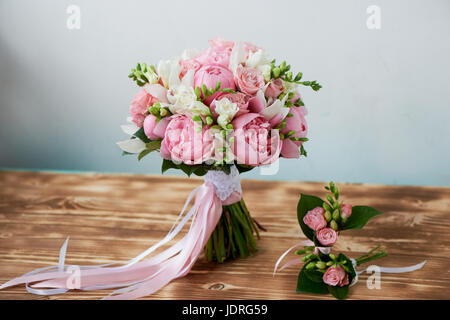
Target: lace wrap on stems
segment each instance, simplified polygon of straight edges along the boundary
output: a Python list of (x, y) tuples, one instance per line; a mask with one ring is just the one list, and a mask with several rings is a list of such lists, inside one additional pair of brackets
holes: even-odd
[[(240, 196), (242, 194), (242, 190), (240, 182), (239, 172), (234, 164), (230, 170), (230, 174), (226, 174), (225, 172), (218, 170), (211, 170), (207, 172), (204, 178), (205, 182), (210, 182), (214, 185), (216, 190), (215, 192), (218, 198), (224, 201), (232, 195), (235, 190)], [(235, 200), (239, 201), (240, 199)]]

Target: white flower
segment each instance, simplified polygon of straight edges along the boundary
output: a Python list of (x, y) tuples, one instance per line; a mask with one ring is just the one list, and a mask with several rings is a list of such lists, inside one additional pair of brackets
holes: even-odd
[(182, 70), (182, 68), (179, 62), (180, 58), (175, 58), (168, 60), (162, 60), (158, 63), (157, 72), (163, 83), (166, 88), (171, 88), (175, 87), (179, 85), (181, 81), (180, 82), (179, 76)]
[(256, 68), (261, 65), (265, 65), (270, 63), (270, 62), (267, 57), (264, 50), (260, 49), (258, 51), (254, 52), (249, 51), (248, 57), (245, 63), (248, 67)]
[(226, 127), (226, 126), (231, 120), (239, 110), (237, 103), (234, 103), (229, 100), (230, 99), (224, 98), (220, 100), (215, 102), (216, 107), (215, 108), (215, 112), (219, 115), (217, 120), (218, 124), (224, 128)]
[(270, 81), (271, 75), (271, 67), (270, 62), (264, 50), (260, 49), (258, 51), (254, 52), (250, 51), (248, 57), (245, 62), (245, 66), (253, 68), (260, 70), (263, 75), (266, 82)]
[(297, 83), (289, 82), (283, 80), (283, 87), (285, 92), (287, 93), (291, 92), (298, 93), (298, 89), (299, 85)]
[(246, 53), (243, 45), (241, 42), (237, 42), (233, 47), (230, 57), (229, 69), (231, 70), (234, 75), (236, 75), (236, 71), (239, 64), (245, 62)]
[(178, 85), (174, 90), (170, 90), (168, 95), (168, 99), (170, 103), (168, 106), (170, 111), (174, 114), (179, 114), (202, 115), (210, 115), (210, 109), (204, 104), (200, 101), (198, 101), (197, 97), (194, 91), (193, 87), (182, 85)]
[(271, 65), (269, 64), (266, 64), (258, 66), (258, 68), (261, 72), (263, 75), (266, 82), (269, 82), (271, 78)]
[(159, 77), (157, 73), (151, 68), (148, 68), (147, 72), (145, 72), (145, 75), (148, 80), (149, 80), (149, 84), (157, 84), (159, 81)]

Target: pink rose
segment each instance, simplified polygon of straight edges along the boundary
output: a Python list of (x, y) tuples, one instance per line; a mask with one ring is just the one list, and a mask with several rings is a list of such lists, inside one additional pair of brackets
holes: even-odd
[(165, 131), (170, 120), (167, 117), (162, 119), (158, 121), (158, 120), (154, 115), (150, 114), (144, 119), (143, 125), (144, 131), (147, 137), (151, 140), (155, 140), (159, 138), (164, 138)]
[(317, 231), (326, 227), (327, 223), (324, 217), (324, 209), (321, 207), (317, 207), (307, 212), (305, 216), (303, 217), (303, 221), (307, 226), (313, 230)]
[[(203, 65), (200, 69), (196, 71), (194, 78), (194, 87), (202, 87), (203, 83), (208, 88), (215, 88), (218, 81), (222, 82), (220, 88), (222, 89), (226, 88), (234, 90), (236, 89), (234, 81), (232, 72), (226, 68), (219, 65), (213, 65), (209, 64), (207, 65)], [(209, 105), (219, 93), (218, 92), (204, 100), (205, 104)]]
[(234, 130), (234, 139), (233, 152), (236, 157), (237, 162), (242, 164), (255, 166), (271, 164), (277, 159), (278, 159), (282, 144), (280, 139), (278, 130), (271, 130), (270, 125), (261, 115), (253, 113), (246, 113), (234, 119), (232, 123)]
[(134, 96), (130, 106), (130, 111), (132, 118), (132, 120), (138, 127), (142, 127), (145, 117), (145, 115), (148, 111), (148, 107), (159, 100), (151, 95), (144, 89), (142, 89)]
[(235, 80), (237, 85), (242, 92), (251, 95), (255, 95), (259, 89), (261, 89), (265, 86), (264, 77), (262, 73), (258, 69), (244, 67), (241, 65), (239, 65), (236, 70), (236, 76)]
[(214, 115), (217, 116), (215, 113), (215, 101), (219, 101), (222, 99), (227, 98), (230, 102), (235, 103), (236, 103), (239, 109), (240, 110), (236, 113), (235, 117), (239, 117), (240, 115), (245, 114), (249, 112), (248, 108), (249, 96), (244, 94), (240, 92), (232, 93), (227, 93), (221, 92), (223, 93), (218, 94), (215, 99), (211, 104), (210, 108)]
[(279, 78), (277, 79), (272, 79), (272, 80), (266, 89), (265, 93), (265, 97), (267, 98), (271, 98), (276, 99), (283, 91), (283, 81)]
[(211, 156), (213, 149), (213, 137), (206, 125), (201, 132), (195, 132), (195, 128), (196, 124), (189, 117), (182, 115), (176, 115), (168, 118), (170, 121), (166, 128), (160, 151), (162, 158), (170, 160), (180, 162), (190, 165), (195, 164), (199, 164), (211, 158)]
[(326, 271), (323, 276), (323, 280), (327, 285), (334, 286), (341, 286), (339, 287), (345, 286), (349, 284), (349, 279), (348, 275), (343, 268), (339, 265), (336, 266), (338, 267), (329, 267)]
[(336, 231), (330, 228), (324, 228), (317, 231), (316, 236), (317, 240), (323, 245), (326, 246), (330, 246), (334, 244), (337, 240), (338, 236)]
[(352, 205), (346, 204), (342, 204), (341, 207), (341, 217), (346, 218), (350, 217), (352, 213)]
[[(303, 106), (297, 107), (293, 105), (290, 109), (289, 113), (293, 115), (292, 117), (286, 117), (286, 123), (285, 127), (280, 132), (286, 135), (289, 131), (294, 131), (294, 134), (289, 137), (305, 138), (307, 135), (307, 123), (305, 118), (306, 112), (306, 108)], [(300, 158), (300, 152), (299, 148), (303, 142), (299, 141), (294, 141), (288, 138), (283, 141), (283, 148), (281, 153), (284, 158)]]
[(201, 67), (201, 63), (198, 61), (194, 59), (189, 59), (187, 60), (180, 60), (179, 64), (181, 65), (182, 69), (181, 73), (180, 74), (180, 79), (182, 79), (186, 73), (190, 70), (193, 70), (195, 73)]
[(214, 48), (209, 48), (203, 51), (203, 53), (196, 59), (202, 64), (215, 64), (220, 65), (226, 68), (228, 68), (230, 61), (231, 51), (227, 49), (224, 49), (216, 47)]

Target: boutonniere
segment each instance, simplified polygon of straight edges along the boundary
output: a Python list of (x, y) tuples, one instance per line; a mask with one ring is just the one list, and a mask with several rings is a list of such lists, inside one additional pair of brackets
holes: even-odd
[[(387, 255), (384, 249), (378, 246), (358, 258), (350, 258), (342, 253), (335, 254), (331, 253), (331, 248), (337, 241), (341, 231), (352, 229), (362, 229), (370, 219), (383, 213), (369, 206), (354, 206), (345, 203), (340, 200), (338, 187), (331, 181), (325, 188), (329, 193), (325, 200), (312, 195), (301, 194), (297, 209), (298, 222), (304, 234), (309, 240), (302, 241), (284, 252), (275, 264), (274, 274), (293, 264), (304, 263), (298, 275), (296, 293), (331, 294), (338, 299), (345, 299), (349, 293), (349, 288), (358, 282), (358, 275), (367, 270), (361, 270), (357, 271), (357, 267), (363, 264)], [(391, 273), (400, 273), (413, 271), (422, 268), (426, 261), (416, 265), (399, 268), (378, 267), (380, 272)], [(278, 269), (278, 267), (282, 260), (294, 249), (299, 249), (294, 253), (303, 257), (290, 261)]]

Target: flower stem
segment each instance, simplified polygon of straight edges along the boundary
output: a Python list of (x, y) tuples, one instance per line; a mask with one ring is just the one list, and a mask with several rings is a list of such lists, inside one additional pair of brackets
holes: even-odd
[(367, 253), (355, 259), (357, 266), (379, 258), (381, 258), (388, 255), (384, 250), (383, 248), (380, 248), (380, 246), (378, 246), (374, 248)]
[(223, 206), (223, 211), (218, 223), (205, 247), (205, 256), (208, 261), (215, 261), (222, 263), (227, 259), (233, 259), (239, 256), (243, 258), (247, 257), (257, 250), (256, 238), (260, 238), (257, 224), (251, 216), (247, 208), (243, 199), (239, 201), (229, 205)]

